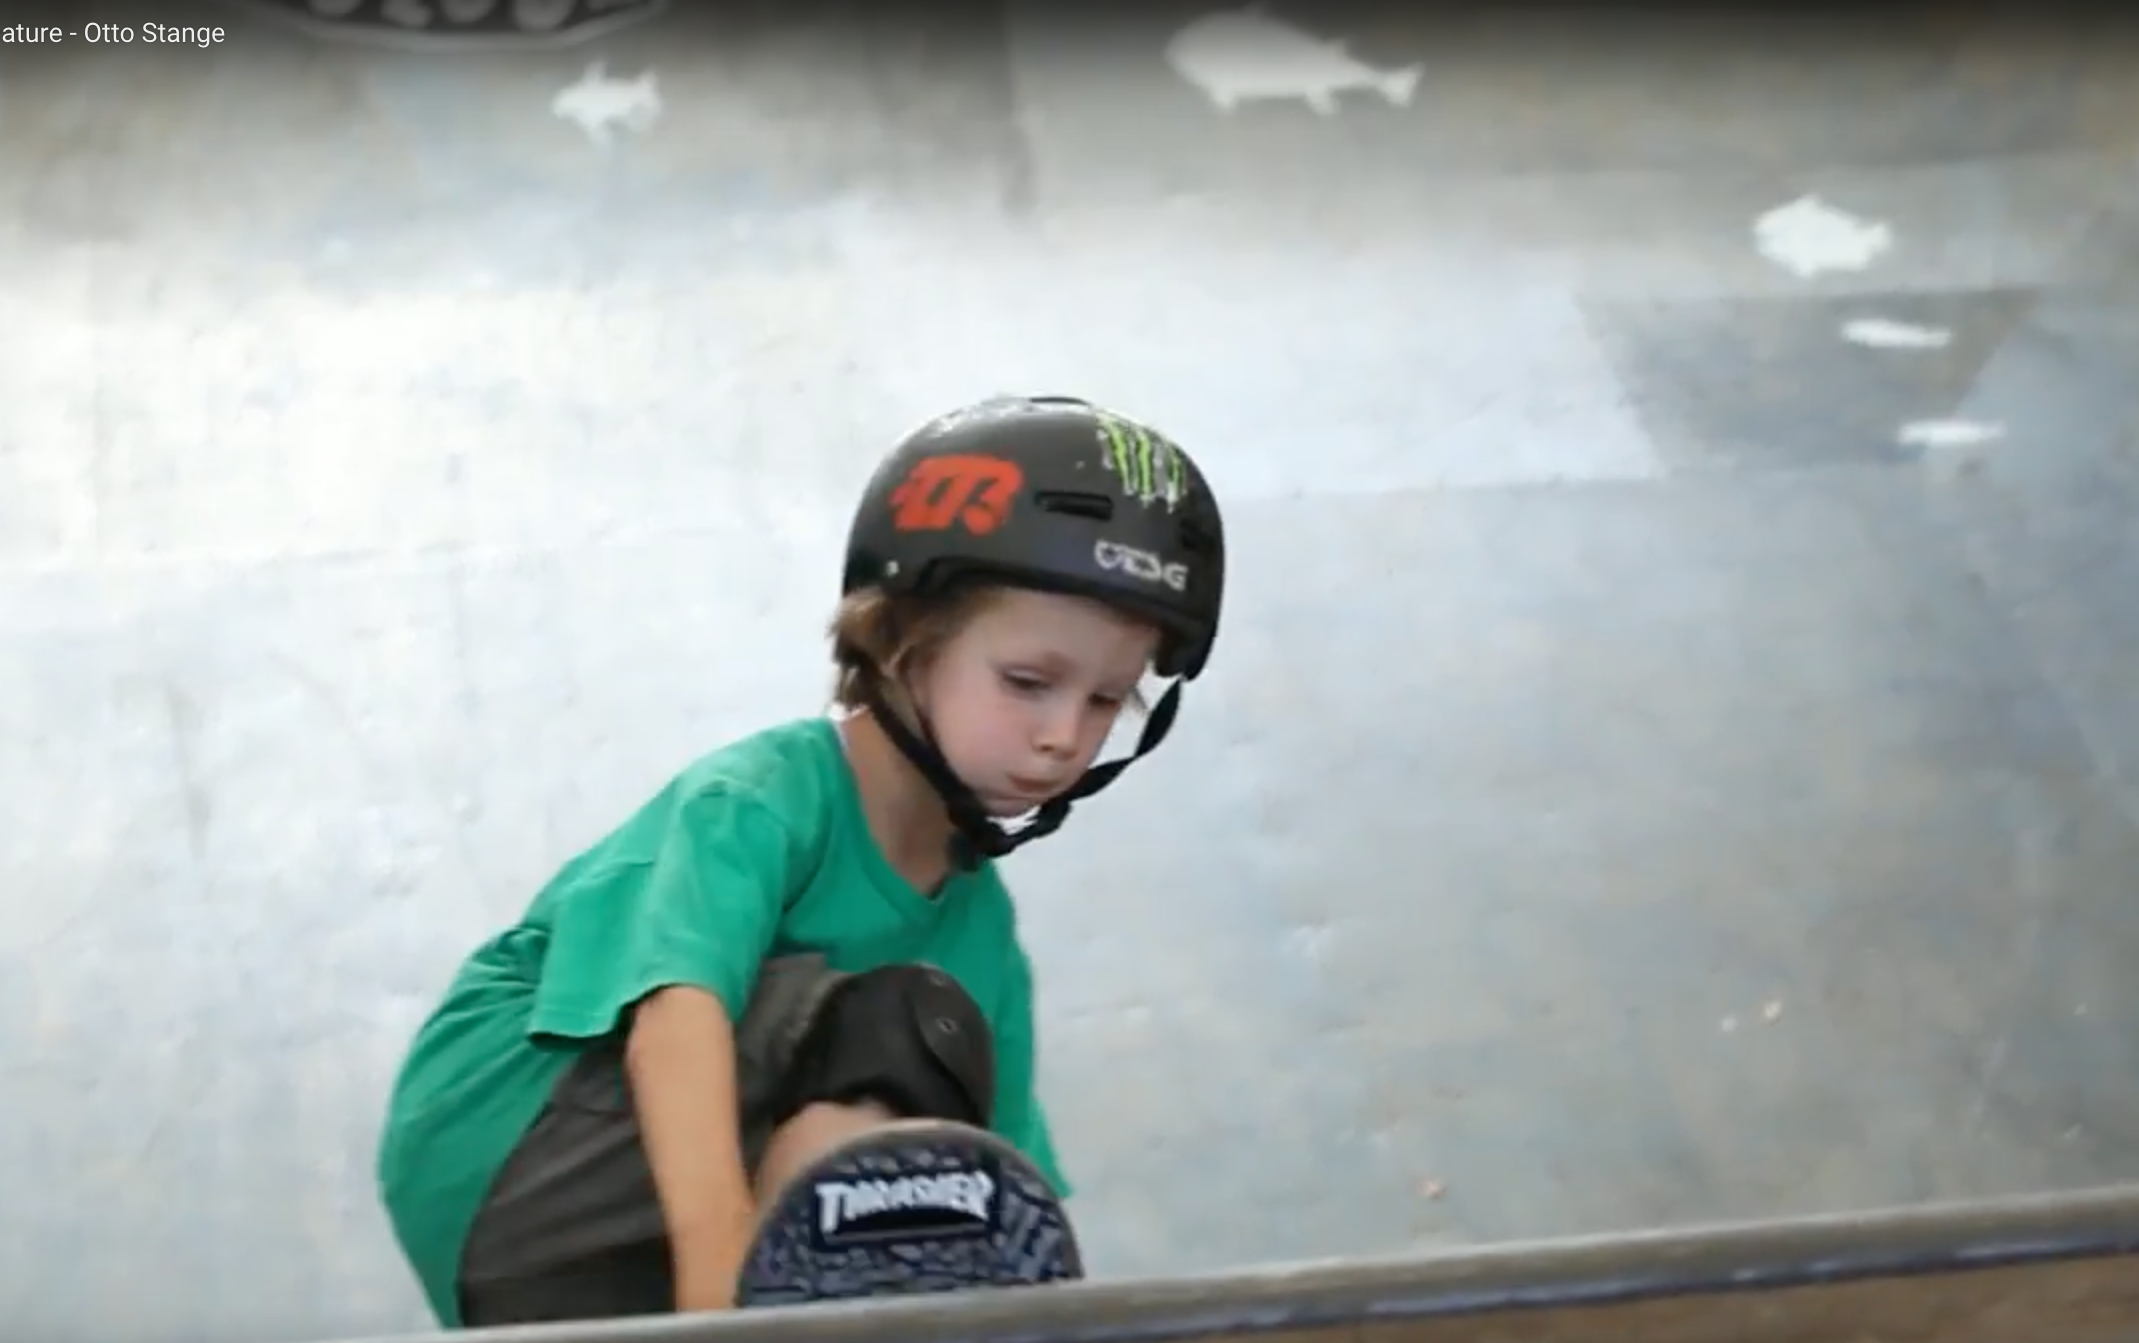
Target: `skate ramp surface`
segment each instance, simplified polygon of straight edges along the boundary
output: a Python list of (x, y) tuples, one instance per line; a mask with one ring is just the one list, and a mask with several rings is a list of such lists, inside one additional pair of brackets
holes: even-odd
[(2139, 1335), (2139, 1186), (2071, 1196), (1622, 1236), (1438, 1256), (1214, 1275), (1168, 1282), (1100, 1284), (645, 1321), (623, 1320), (434, 1336), (420, 1343), (518, 1338), (551, 1343), (1189, 1343), (1251, 1338), (1283, 1343), (2120, 1343)]
[(378, 1209), (371, 1167), (387, 1083), (448, 975), (563, 863), (705, 748), (824, 703), (828, 617), (853, 493), (889, 439), (945, 406), (1004, 389), (1077, 390), (1157, 421), (1193, 447), (1224, 501), (1234, 564), (1221, 643), (1166, 746), (1007, 870), (1037, 969), (1043, 1079), (1099, 1301), (1113, 1281), (2076, 1190), (2139, 1179), (2139, 449), (2139, 66), (2127, 17), (1892, 5), (1858, 15), (1277, 3), (1245, 53), (1190, 0), (1093, 11), (1040, 2), (593, 5), (579, 40), (454, 47), (387, 32), (436, 0), (361, 0), (355, 36), (267, 18), (351, 3), (23, 4), (5, 21), (228, 23), (223, 45), (0, 52), (0, 1307), (36, 1343), (258, 1343), (422, 1331), (428, 1322)]

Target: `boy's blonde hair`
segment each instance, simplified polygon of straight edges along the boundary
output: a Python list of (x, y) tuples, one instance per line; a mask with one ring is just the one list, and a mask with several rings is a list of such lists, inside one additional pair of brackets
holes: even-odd
[(859, 589), (843, 597), (828, 626), (834, 664), (833, 703), (847, 711), (864, 707), (874, 691), (904, 708), (903, 678), (921, 667), (1002, 592), (996, 585), (973, 583), (926, 595), (889, 595), (876, 585)]
[[(1007, 590), (1002, 584), (973, 581), (928, 594), (889, 595), (874, 585), (856, 590), (842, 598), (828, 626), (834, 663), (833, 704), (849, 712), (866, 706), (874, 691), (903, 713), (912, 710), (903, 686), (907, 675), (926, 666), (929, 660)], [(1127, 707), (1139, 713), (1147, 708), (1140, 689), (1131, 692)]]

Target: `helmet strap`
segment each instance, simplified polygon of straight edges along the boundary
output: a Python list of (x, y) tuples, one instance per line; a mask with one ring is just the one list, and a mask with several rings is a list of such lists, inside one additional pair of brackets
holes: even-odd
[(864, 693), (864, 705), (899, 751), (925, 779), (942, 802), (952, 824), (951, 859), (955, 870), (972, 871), (984, 860), (1005, 857), (1023, 845), (1054, 832), (1064, 823), (1074, 802), (1093, 795), (1110, 785), (1131, 763), (1154, 750), (1166, 737), (1178, 712), (1182, 682), (1176, 680), (1150, 712), (1133, 755), (1091, 767), (1073, 786), (1037, 809), (1028, 822), (1013, 831), (989, 814), (977, 795), (960, 779), (940, 750), (927, 716), (917, 705), (915, 711), (919, 732), (885, 701), (879, 684), (872, 683)]

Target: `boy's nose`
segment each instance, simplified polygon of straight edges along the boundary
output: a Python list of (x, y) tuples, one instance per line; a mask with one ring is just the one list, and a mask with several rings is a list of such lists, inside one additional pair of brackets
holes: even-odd
[(1078, 721), (1074, 710), (1057, 711), (1046, 714), (1034, 743), (1043, 754), (1053, 756), (1067, 756), (1074, 750), (1077, 737)]

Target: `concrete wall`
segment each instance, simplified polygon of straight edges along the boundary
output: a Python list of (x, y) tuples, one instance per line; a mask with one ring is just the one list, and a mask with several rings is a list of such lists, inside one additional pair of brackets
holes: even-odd
[[(233, 8), (156, 17), (228, 25), (222, 43), (0, 49), (0, 1156), (0, 1299), (15, 1331), (52, 1341), (289, 1339), (408, 1329), (422, 1319), (372, 1196), (372, 1142), (390, 1069), (449, 972), (553, 870), (703, 748), (823, 701), (825, 619), (852, 492), (888, 440), (931, 411), (1002, 388), (1076, 390), (1166, 424), (1211, 468), (1236, 545), (1227, 631), (1169, 746), (1011, 869), (1039, 966), (1045, 1075), (1096, 1269), (1111, 1276), (2089, 1184), (2139, 1168), (2138, 684), (2132, 153), (2129, 57), (2100, 37), (1961, 30), (1586, 32), (1517, 15), (1429, 25), (1351, 6), (1313, 16), (1364, 64), (1317, 68), (1283, 32), (1177, 35), (1190, 6), (1101, 27), (1019, 4), (860, 21), (810, 9), (666, 15), (571, 49), (454, 55), (322, 41)], [(1260, 43), (1277, 99), (1219, 110)]]

